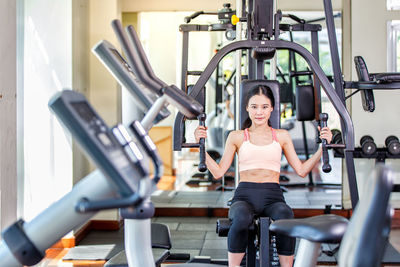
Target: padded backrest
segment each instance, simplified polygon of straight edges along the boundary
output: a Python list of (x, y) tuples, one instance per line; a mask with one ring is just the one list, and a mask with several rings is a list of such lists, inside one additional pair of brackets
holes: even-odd
[(292, 86), (290, 83), (280, 83), (280, 102), (283, 103), (289, 103), (294, 105), (294, 98)]
[(311, 121), (315, 119), (315, 107), (314, 100), (315, 102), (314, 93), (314, 87), (311, 85), (300, 85), (296, 87), (296, 117), (298, 121)]
[(260, 85), (264, 85), (268, 87), (272, 90), (275, 100), (274, 109), (270, 116), (271, 127), (276, 129), (280, 128), (280, 99), (279, 86), (279, 82), (274, 80), (243, 80), (241, 85), (240, 92), (240, 106), (241, 110), (240, 117), (240, 128), (244, 121), (248, 118), (248, 114), (246, 110), (245, 103), (246, 97), (248, 92), (255, 87)]
[[(354, 59), (356, 69), (359, 81), (370, 81), (370, 76), (366, 65), (364, 59), (360, 56), (356, 56)], [(372, 90), (361, 90), (362, 104), (365, 111), (373, 112), (375, 110), (375, 106), (374, 95)]]
[(355, 56), (354, 60), (359, 81), (370, 81), (369, 73), (365, 62), (362, 56)]
[(345, 234), (340, 245), (339, 256), (339, 266), (359, 267), (372, 266), (381, 266), (381, 262), (390, 230), (391, 211), (389, 204), (389, 199), (393, 186), (394, 173), (389, 168), (382, 164), (378, 164), (372, 174), (365, 181), (361, 197), (354, 211)]

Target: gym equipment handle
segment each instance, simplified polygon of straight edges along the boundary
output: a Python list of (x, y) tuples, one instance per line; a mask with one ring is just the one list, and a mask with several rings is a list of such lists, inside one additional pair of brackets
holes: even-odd
[(325, 146), (329, 149), (330, 148), (336, 149), (334, 148), (346, 148), (346, 145), (344, 144), (328, 144)]
[(135, 120), (131, 123), (130, 128), (141, 145), (147, 154), (151, 159), (153, 163), (155, 171), (152, 181), (156, 184), (157, 184), (163, 174), (163, 163), (161, 158), (154, 143), (145, 130), (140, 122)]
[[(204, 138), (200, 138), (199, 142), (200, 156), (200, 161), (198, 166), (198, 170), (201, 172), (205, 172), (207, 169), (206, 163), (205, 162), (206, 158), (205, 145), (205, 140)], [(205, 126), (206, 115), (203, 113), (198, 116), (199, 124), (201, 126)]]
[(101, 200), (91, 200), (84, 197), (79, 200), (75, 206), (75, 211), (79, 213), (84, 213), (103, 210), (130, 207), (135, 207), (139, 205), (143, 200), (143, 199), (139, 194), (135, 193), (128, 197), (122, 198), (111, 199)]
[[(322, 139), (322, 156), (323, 164), (322, 168), (323, 172), (328, 173), (332, 170), (331, 166), (329, 163), (329, 157), (328, 152), (327, 143), (326, 139)], [(321, 122), (320, 120), (321, 129), (325, 127), (327, 127), (328, 114), (326, 113), (321, 113), (320, 116), (319, 115)]]

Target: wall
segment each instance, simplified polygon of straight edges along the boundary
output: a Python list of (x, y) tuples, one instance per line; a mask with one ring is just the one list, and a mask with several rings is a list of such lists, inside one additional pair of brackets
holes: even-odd
[[(87, 95), (91, 104), (99, 113), (108, 125), (110, 127), (121, 121), (121, 91), (116, 81), (100, 61), (96, 57), (93, 53), (90, 52), (92, 47), (101, 40), (104, 39), (119, 47), (117, 40), (111, 26), (112, 19), (121, 19), (120, 5), (118, 0), (89, 0), (89, 28), (87, 32), (89, 47), (87, 51), (88, 64), (89, 88)], [(118, 210), (112, 210), (110, 211), (104, 211), (98, 214), (94, 219), (101, 220), (114, 220), (118, 218)], [(92, 165), (90, 169), (94, 168)]]
[[(72, 3), (72, 88), (77, 91), (89, 97), (89, 88), (90, 84), (89, 75), (89, 58), (90, 54), (89, 37), (89, 2), (86, 0), (73, 0)], [(75, 184), (89, 173), (92, 169), (89, 160), (80, 148), (75, 140), (72, 140), (73, 158), (73, 184)]]
[(0, 25), (4, 25), (0, 29), (0, 56), (1, 60), (0, 65), (0, 146), (0, 223), (1, 230), (16, 220), (17, 214), (17, 152), (17, 118), (16, 114), (17, 106), (17, 67), (16, 62), (17, 30), (17, 3), (13, 0), (0, 1)]
[[(92, 104), (99, 112), (109, 126), (114, 125), (121, 119), (120, 110), (120, 103), (119, 98), (120, 90), (116, 81), (102, 64), (92, 53), (88, 51), (89, 55), (89, 76), (90, 82), (89, 97)], [(120, 9), (118, 0), (90, 0), (89, 15), (89, 50), (102, 39), (106, 39), (118, 48), (118, 43), (114, 33), (111, 27), (111, 21), (114, 19), (120, 19)]]

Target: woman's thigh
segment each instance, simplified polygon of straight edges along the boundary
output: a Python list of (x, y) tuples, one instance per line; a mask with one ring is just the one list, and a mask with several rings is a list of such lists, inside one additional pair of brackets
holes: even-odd
[(263, 213), (264, 215), (269, 217), (273, 220), (286, 219), (290, 219), (294, 218), (294, 215), (292, 209), (284, 202), (276, 202), (266, 206)]

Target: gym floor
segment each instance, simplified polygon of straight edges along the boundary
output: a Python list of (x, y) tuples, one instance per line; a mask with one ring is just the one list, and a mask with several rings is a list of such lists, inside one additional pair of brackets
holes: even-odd
[[(174, 222), (174, 218), (156, 218), (155, 221), (167, 223), (170, 226), (178, 230), (171, 230), (173, 248), (171, 252), (179, 253), (180, 252), (189, 253), (192, 255), (206, 255), (215, 258), (221, 258), (221, 255), (226, 255), (226, 238), (217, 237), (214, 230), (216, 224), (210, 221), (216, 219), (200, 218), (180, 218), (181, 223)], [(70, 261), (63, 261), (62, 258), (68, 253), (69, 249), (48, 249), (46, 259), (36, 266), (45, 267), (45, 266), (58, 267), (90, 267), (99, 267), (104, 265), (106, 261), (84, 261), (80, 260)], [(112, 233), (109, 231), (93, 231), (78, 245), (83, 246), (95, 246), (99, 244), (115, 244), (115, 248), (121, 249), (123, 240), (123, 229)], [(398, 251), (400, 251), (400, 230), (396, 229), (391, 231), (390, 238), (390, 244)], [(322, 263), (320, 262), (318, 266), (338, 266), (329, 261)], [(381, 266), (400, 266), (400, 264), (389, 264)], [(197, 221), (204, 221), (209, 220), (208, 222), (200, 223)], [(210, 225), (204, 227), (206, 224)], [(190, 233), (188, 230), (190, 227)], [(163, 264), (165, 267), (167, 264)]]
[[(233, 191), (212, 191), (214, 184), (207, 182), (195, 187), (186, 185), (187, 177), (191, 177), (195, 170), (192, 165), (197, 159), (196, 154), (190, 154), (178, 160), (177, 170), (183, 170), (174, 177), (165, 177), (162, 181), (162, 187), (169, 190), (159, 190), (153, 194), (152, 199), (156, 207), (173, 207), (177, 208), (184, 207), (227, 207), (227, 200), (232, 197)], [(153, 221), (167, 224), (170, 228), (172, 240), (172, 253), (190, 253), (191, 257), (199, 255), (206, 256), (216, 259), (227, 259), (226, 238), (218, 237), (215, 233), (215, 222), (217, 218), (199, 217), (156, 217)], [(323, 208), (327, 205), (332, 205), (332, 209), (341, 209), (341, 202), (342, 192), (340, 188), (315, 188), (311, 189), (292, 189), (284, 195), (287, 202), (292, 208)], [(115, 254), (123, 248), (123, 229), (116, 231), (92, 231), (80, 242), (78, 246), (111, 246), (111, 250)], [(96, 267), (105, 265), (105, 261), (63, 261), (62, 258), (68, 253), (70, 249), (48, 249), (46, 259), (36, 266), (89, 266)], [(313, 170), (314, 181), (337, 183), (340, 176), (341, 168), (337, 167), (335, 172), (328, 175), (320, 175), (318, 169)], [(390, 243), (394, 249), (400, 252), (400, 229), (392, 229), (390, 236)], [(369, 172), (373, 166), (373, 161), (358, 161), (355, 169), (365, 171), (359, 177)], [(289, 170), (283, 173), (290, 178), (292, 183), (305, 182)], [(331, 259), (322, 257), (318, 266), (336, 266)], [(399, 193), (393, 193), (391, 204), (395, 207), (400, 207), (400, 200)], [(389, 264), (384, 266), (400, 266), (400, 264)], [(362, 191), (362, 184), (359, 184), (359, 190)], [(333, 160), (332, 165), (339, 164)], [(398, 166), (394, 165), (394, 169), (398, 170)]]

